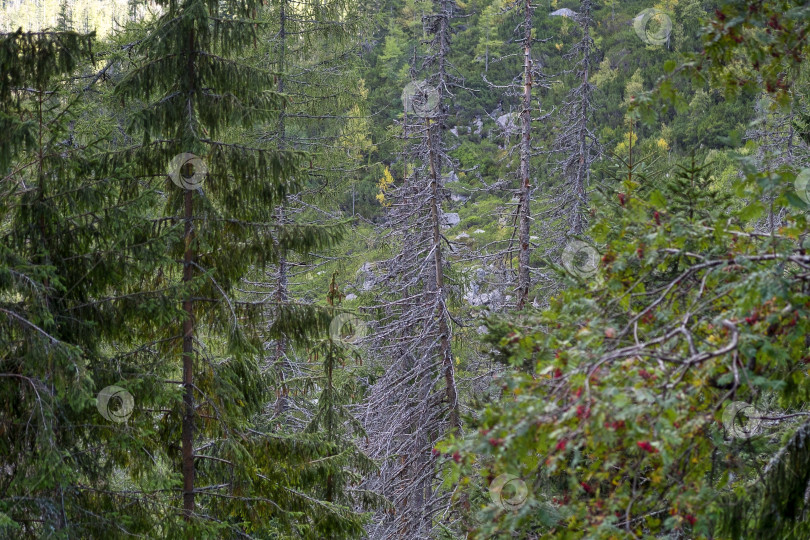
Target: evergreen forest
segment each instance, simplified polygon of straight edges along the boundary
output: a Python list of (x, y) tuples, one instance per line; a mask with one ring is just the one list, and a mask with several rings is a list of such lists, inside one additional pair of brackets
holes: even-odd
[(663, 539), (807, 539), (810, 529), (810, 1), (802, 0), (0, 0), (0, 539)]

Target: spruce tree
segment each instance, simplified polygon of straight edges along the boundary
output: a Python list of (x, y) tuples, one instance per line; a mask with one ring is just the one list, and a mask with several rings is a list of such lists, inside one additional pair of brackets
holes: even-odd
[(554, 147), (558, 157), (557, 168), (562, 178), (561, 185), (554, 191), (555, 209), (552, 215), (556, 218), (563, 218), (567, 223), (566, 236), (575, 237), (583, 235), (587, 227), (590, 176), (593, 164), (602, 153), (602, 149), (594, 130), (594, 117), (595, 108), (593, 98), (595, 87), (590, 79), (594, 68), (594, 62), (599, 53), (591, 34), (594, 23), (592, 16), (593, 4), (591, 0), (582, 0), (576, 19), (581, 35), (580, 39), (572, 46), (566, 58), (574, 62), (571, 71), (575, 77), (573, 86), (566, 95), (560, 111), (560, 124)]
[[(316, 362), (321, 361), (319, 373), (307, 378), (307, 382), (321, 391), (317, 394), (315, 411), (305, 431), (320, 436), (330, 448), (322, 462), (322, 482), (315, 483), (317, 496), (330, 503), (344, 505), (347, 509), (380, 507), (384, 500), (375, 493), (355, 487), (364, 478), (377, 470), (377, 466), (358, 445), (358, 441), (366, 435), (361, 423), (349, 408), (362, 391), (348, 364), (353, 363), (358, 366), (362, 364), (362, 357), (354, 347), (344, 342), (341, 329), (331, 325), (328, 337), (315, 344), (310, 353), (310, 358)], [(327, 520), (316, 523), (315, 528), (321, 538), (341, 538), (364, 535), (368, 516), (358, 516), (353, 519), (348, 519), (335, 528), (335, 523)], [(327, 298), (328, 305), (332, 306), (335, 317), (347, 315), (339, 310), (344, 296), (338, 288), (335, 271), (332, 277)], [(352, 315), (344, 317), (351, 327)]]
[[(268, 302), (247, 300), (238, 290), (241, 279), (278, 261), (278, 253), (316, 250), (334, 243), (340, 233), (337, 227), (281, 225), (275, 219), (276, 207), (301, 186), (297, 170), (304, 157), (300, 152), (244, 142), (232, 133), (235, 126), (246, 130), (272, 119), (284, 98), (276, 90), (275, 74), (244, 63), (243, 58), (261, 37), (257, 32), (259, 2), (219, 2), (211, 0), (159, 1), (164, 11), (138, 46), (139, 59), (114, 91), (119, 98), (141, 106), (133, 116), (129, 131), (143, 143), (113, 154), (109, 161), (131, 160), (143, 181), (160, 178), (166, 193), (165, 223), (182, 234), (167, 249), (177, 263), (144, 280), (163, 283), (165, 294), (183, 308), (179, 322), (159, 329), (164, 335), (163, 350), (182, 374), (182, 407), (175, 406), (160, 433), (169, 444), (182, 446), (180, 454), (170, 454), (174, 471), (181, 471), (183, 534), (203, 534), (226, 527), (251, 533), (287, 531), (315, 538), (313, 523), (354, 519), (344, 508), (312, 497), (310, 481), (318, 479), (313, 467), (329, 448), (317, 437), (276, 435), (252, 427), (251, 420), (269, 400), (270, 391), (258, 365), (263, 343), (258, 329)], [(277, 320), (271, 331), (300, 340), (325, 325), (315, 310), (296, 310)], [(170, 441), (180, 431), (182, 440)]]
[(689, 222), (710, 224), (721, 212), (729, 207), (729, 197), (713, 185), (714, 179), (710, 172), (709, 164), (697, 165), (694, 153), (687, 165), (677, 164), (677, 168), (670, 178), (665, 179), (661, 188), (667, 204), (667, 211), (680, 217)]
[[(362, 81), (358, 81), (356, 67), (359, 60), (357, 53), (358, 7), (355, 2), (340, 0), (325, 2), (296, 2), (294, 6), (287, 0), (267, 5), (261, 14), (269, 37), (255, 52), (255, 65), (275, 72), (277, 79), (276, 90), (293, 98), (280, 102), (276, 117), (266, 124), (256, 126), (247, 136), (281, 148), (304, 150), (309, 153), (307, 165), (297, 171), (301, 191), (289, 194), (283, 205), (277, 206), (275, 220), (280, 224), (303, 223), (328, 225), (339, 221), (339, 202), (346, 197), (347, 186), (357, 168), (361, 150), (351, 146), (352, 116), (361, 116), (363, 108), (358, 95), (362, 90)], [(334, 246), (330, 253), (299, 256), (276, 245), (278, 262), (256, 280), (253, 290), (257, 297), (273, 296), (273, 304), (266, 315), (269, 323), (284, 315), (286, 308), (316, 302), (316, 297), (301, 284), (302, 277), (312, 272), (315, 265), (322, 262), (321, 255), (341, 255), (344, 246)], [(287, 384), (286, 380), (305, 369), (306, 357), (287, 336), (281, 336), (277, 339), (267, 338), (265, 346), (279, 394), (272, 413), (278, 417), (291, 407), (296, 411), (278, 420), (302, 429), (308, 420), (300, 418), (301, 407), (291, 405), (290, 401), (303, 394)]]
[(150, 213), (160, 199), (154, 190), (143, 190), (126, 169), (103, 167), (98, 138), (88, 139), (74, 132), (74, 123), (86, 110), (71, 78), (92, 59), (93, 37), (67, 32), (18, 33), (0, 36), (0, 232), (0, 536), (17, 538), (121, 536), (149, 532), (160, 514), (133, 484), (119, 479), (125, 468), (137, 476), (151, 477), (156, 450), (153, 418), (143, 411), (156, 408), (167, 399), (165, 379), (171, 374), (157, 353), (142, 340), (151, 333), (151, 320), (172, 320), (178, 309), (155, 301), (149, 292), (138, 289), (139, 276), (151, 274), (170, 262), (164, 251), (169, 232), (155, 232)]

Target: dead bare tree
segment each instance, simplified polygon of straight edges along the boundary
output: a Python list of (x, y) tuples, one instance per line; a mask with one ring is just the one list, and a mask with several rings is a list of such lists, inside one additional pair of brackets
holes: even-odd
[(594, 23), (591, 17), (592, 0), (581, 0), (580, 5), (580, 12), (574, 17), (581, 31), (581, 39), (573, 45), (565, 57), (575, 62), (572, 71), (578, 84), (570, 90), (560, 109), (560, 128), (553, 148), (560, 157), (557, 163), (557, 170), (561, 173), (563, 181), (555, 198), (557, 202), (554, 208), (555, 216), (564, 215), (568, 226), (565, 236), (579, 236), (585, 232), (587, 225), (588, 189), (591, 165), (603, 152), (596, 135), (592, 131), (594, 106), (593, 101), (594, 85), (590, 83), (589, 78), (597, 51), (591, 33), (591, 28)]
[(372, 490), (384, 494), (393, 504), (393, 512), (376, 515), (368, 530), (370, 538), (428, 538), (439, 520), (447, 525), (451, 494), (440, 490), (437, 479), (440, 462), (433, 448), (436, 441), (448, 432), (461, 430), (458, 397), (451, 344), (453, 322), (447, 306), (448, 289), (445, 272), (449, 264), (444, 250), (450, 246), (442, 233), (443, 218), (442, 203), (447, 195), (443, 185), (442, 169), (450, 163), (444, 147), (443, 133), (446, 128), (451, 82), (448, 76), (451, 26), (456, 7), (453, 0), (435, 0), (433, 13), (422, 18), (430, 37), (428, 54), (422, 62), (422, 68), (430, 73), (425, 80), (409, 84), (403, 93), (405, 108), (403, 132), (409, 147), (404, 159), (405, 181), (391, 192), (386, 241), (395, 247), (395, 256), (379, 265), (385, 272), (376, 304), (367, 309), (378, 315), (372, 339), (372, 357), (383, 373), (370, 390), (364, 417), (365, 428), (369, 436), (369, 453), (382, 462), (380, 474), (368, 481)]
[[(807, 104), (803, 97), (791, 92), (792, 100), (788, 109), (775, 108), (770, 97), (763, 96), (759, 99), (755, 107), (757, 121), (746, 131), (745, 140), (751, 140), (757, 144), (756, 158), (758, 171), (770, 170), (774, 171), (784, 166), (799, 168), (810, 165), (810, 145), (797, 130), (797, 124), (809, 116)], [(773, 234), (783, 223), (787, 209), (776, 207), (774, 203), (776, 194), (764, 196), (763, 202), (768, 205), (768, 214), (756, 227), (757, 231)]]
[[(521, 73), (506, 86), (492, 85), (504, 89), (505, 97), (519, 99), (518, 111), (496, 118), (497, 125), (502, 128), (508, 140), (511, 133), (519, 133), (519, 143), (507, 150), (510, 157), (517, 151), (519, 158), (517, 173), (518, 186), (513, 199), (516, 208), (509, 218), (514, 229), (514, 233), (505, 248), (494, 244), (494, 249), (483, 255), (483, 259), (498, 268), (511, 263), (517, 255), (517, 271), (502, 272), (506, 278), (502, 286), (515, 288), (516, 296), (514, 306), (519, 310), (525, 307), (533, 281), (538, 279), (537, 272), (531, 268), (531, 255), (533, 248), (531, 241), (531, 232), (534, 219), (531, 208), (533, 193), (532, 179), (537, 177), (532, 168), (532, 159), (543, 151), (532, 146), (532, 128), (549, 116), (534, 116), (542, 111), (538, 96), (536, 106), (532, 103), (540, 88), (547, 88), (547, 79), (539, 62), (533, 58), (533, 46), (544, 41), (533, 37), (535, 6), (531, 0), (517, 0), (505, 8), (506, 11), (513, 10), (521, 13), (522, 19), (516, 30), (523, 60)], [(517, 127), (516, 117), (520, 119)]]
[(522, 107), (520, 112), (521, 122), (520, 167), (520, 178), (518, 220), (518, 234), (519, 256), (517, 296), (517, 309), (523, 309), (529, 294), (530, 284), (530, 257), (531, 195), (530, 162), (531, 154), (531, 103), (533, 79), (532, 44), (532, 20), (534, 9), (530, 0), (524, 0), (523, 39), (523, 51), (524, 59)]
[[(332, 225), (342, 218), (335, 204), (335, 193), (345, 190), (346, 179), (358, 166), (355, 149), (344, 140), (348, 125), (360, 112), (356, 98), (359, 84), (354, 72), (359, 44), (355, 33), (360, 27), (358, 5), (340, 0), (317, 1), (305, 0), (281, 0), (266, 7), (264, 14), (265, 22), (275, 31), (264, 47), (264, 66), (276, 73), (276, 90), (288, 97), (280, 106), (277, 121), (263, 127), (252, 135), (264, 143), (282, 149), (292, 149), (312, 152), (308, 168), (299, 172), (307, 189), (289, 195), (276, 211), (275, 222), (280, 229), (305, 221), (309, 224)], [(311, 278), (325, 259), (323, 254), (296, 255), (285, 253), (280, 243), (274, 242), (278, 262), (265, 274), (247, 283), (249, 295), (269, 301), (266, 319), (271, 327), (287, 308), (315, 303), (315, 295), (305, 299), (291, 290)], [(265, 336), (266, 364), (273, 374), (277, 398), (268, 414), (278, 422), (282, 421), (294, 429), (303, 428), (308, 423), (308, 405), (289, 387), (288, 378), (302, 379), (312, 368), (305, 355), (294, 349), (292, 340), (283, 334)]]

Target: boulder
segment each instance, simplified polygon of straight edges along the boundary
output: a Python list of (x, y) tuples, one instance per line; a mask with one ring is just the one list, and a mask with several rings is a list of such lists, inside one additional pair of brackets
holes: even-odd
[(496, 123), (499, 128), (504, 131), (506, 135), (512, 135), (520, 132), (519, 115), (517, 112), (503, 114), (497, 118)]
[(368, 291), (377, 283), (378, 279), (375, 273), (376, 265), (371, 262), (366, 262), (357, 270), (357, 277), (356, 281), (359, 288), (364, 291)]
[(480, 135), (482, 131), (483, 126), (483, 122), (480, 117), (481, 116), (477, 116), (475, 119), (474, 124), (476, 128), (473, 133), (476, 135)]
[(443, 213), (441, 219), (441, 224), (443, 228), (452, 228), (460, 223), (460, 217), (458, 213)]
[(549, 14), (550, 17), (563, 17), (574, 18), (578, 15), (576, 12), (568, 8), (561, 8)]

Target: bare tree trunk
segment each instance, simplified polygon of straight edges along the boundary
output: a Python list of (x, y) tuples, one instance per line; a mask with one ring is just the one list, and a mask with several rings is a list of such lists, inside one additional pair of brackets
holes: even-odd
[(412, 143), (404, 157), (406, 174), (405, 181), (391, 192), (389, 238), (399, 246), (396, 255), (382, 264), (388, 268), (379, 305), (368, 307), (382, 314), (373, 335), (374, 360), (385, 366), (385, 372), (369, 393), (365, 423), (371, 454), (383, 462), (379, 476), (369, 479), (369, 488), (383, 493), (394, 503), (394, 512), (376, 515), (368, 531), (369, 538), (430, 538), (439, 517), (450, 511), (451, 496), (436, 483), (439, 462), (433, 446), (446, 433), (461, 430), (458, 394), (452, 351), (452, 323), (448, 309), (442, 203), (445, 192), (441, 170), (449, 159), (445, 153), (442, 136), (447, 121), (448, 73), (451, 31), (450, 22), (454, 7), (452, 0), (435, 0), (433, 13), (423, 18), (432, 36), (429, 53), (423, 64), (433, 69), (419, 88), (431, 94), (430, 111), (413, 111), (405, 104), (404, 134)]
[[(575, 176), (574, 189), (576, 200), (573, 207), (574, 221), (572, 228), (572, 235), (577, 236), (583, 234), (585, 227), (584, 213), (587, 206), (587, 195), (586, 191), (587, 179), (590, 168), (590, 163), (586, 158), (589, 152), (587, 145), (588, 130), (587, 125), (590, 103), (590, 94), (586, 91), (580, 103), (578, 119), (580, 124), (578, 134), (579, 139), (578, 154), (579, 159), (577, 171)], [(583, 53), (582, 89), (589, 89), (590, 47), (585, 45)], [(590, 3), (584, 3), (583, 43), (590, 44), (590, 39), (589, 27)]]
[[(572, 237), (586, 235), (588, 223), (588, 190), (590, 170), (594, 162), (603, 152), (596, 136), (590, 129), (594, 109), (592, 100), (593, 88), (589, 80), (591, 64), (595, 47), (590, 31), (593, 21), (591, 17), (592, 4), (591, 0), (581, 0), (580, 4), (581, 8), (576, 20), (582, 33), (581, 38), (565, 56), (574, 66), (572, 70), (578, 80), (575, 86), (569, 91), (560, 108), (559, 132), (555, 140), (554, 149), (559, 157), (555, 170), (561, 173), (562, 181), (559, 186), (554, 188), (553, 198), (557, 203), (549, 215), (549, 221), (565, 220), (569, 228), (565, 231), (555, 229), (547, 234), (555, 244), (562, 244)], [(632, 155), (632, 135), (631, 137), (631, 157)]]
[(429, 154), (431, 177), (431, 191), (432, 195), (431, 214), (433, 237), (433, 251), (434, 255), (437, 316), (440, 338), (440, 346), (442, 369), (445, 381), (445, 391), (450, 413), (450, 426), (456, 430), (460, 429), (457, 394), (449, 335), (448, 316), (444, 286), (443, 258), (441, 246), (441, 214), (440, 185), (441, 179), (440, 170), (437, 166), (430, 120), (427, 119)]
[(528, 297), (530, 286), (530, 235), (531, 213), (530, 205), (531, 193), (530, 170), (529, 162), (531, 153), (531, 118), (532, 66), (531, 50), (532, 40), (532, 22), (533, 8), (530, 0), (525, 0), (524, 25), (524, 71), (523, 75), (524, 85), (521, 115), (522, 125), (522, 131), (520, 151), (520, 180), (519, 203), (519, 230), (518, 234), (519, 250), (518, 284), (517, 293), (517, 308), (522, 310), (525, 305)]

